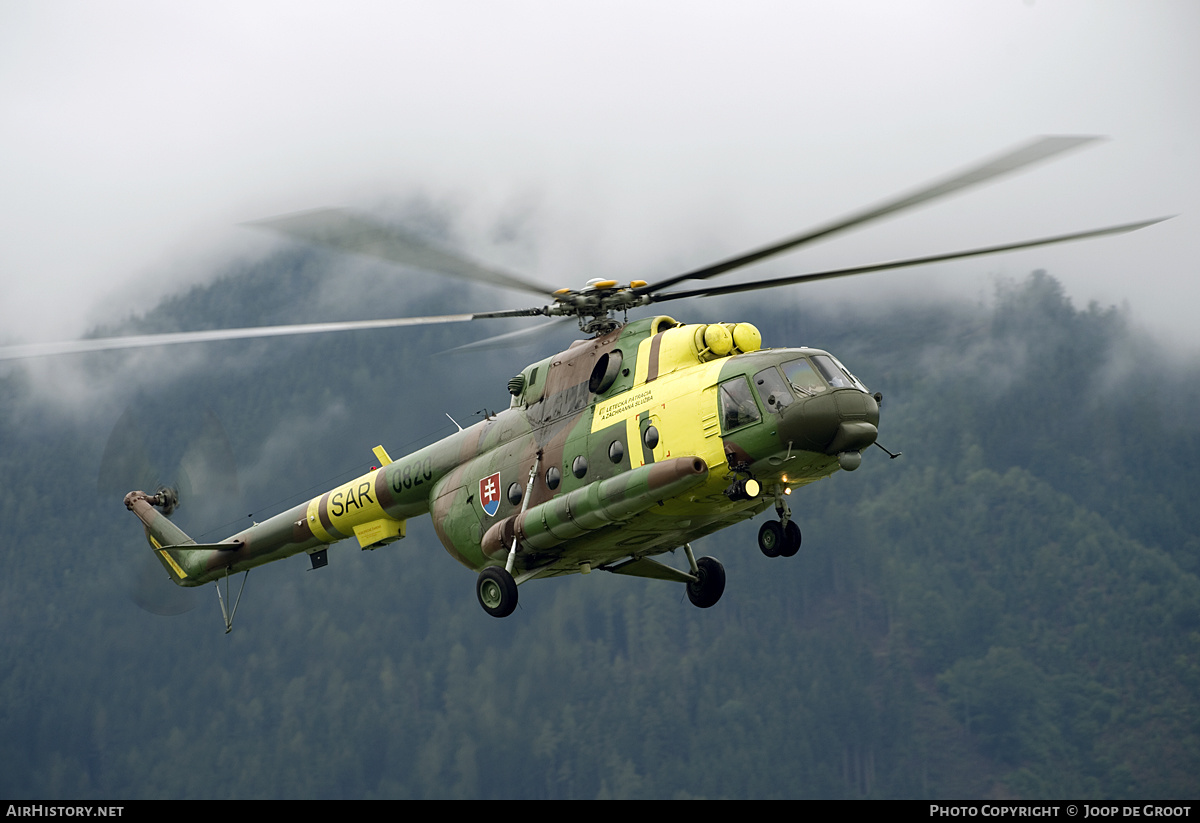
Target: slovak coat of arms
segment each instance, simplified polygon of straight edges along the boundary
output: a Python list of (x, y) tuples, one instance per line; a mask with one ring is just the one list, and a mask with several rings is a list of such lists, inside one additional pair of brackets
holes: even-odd
[(489, 516), (494, 516), (498, 510), (500, 502), (500, 473), (497, 472), (479, 481), (479, 489), (481, 505), (485, 513)]

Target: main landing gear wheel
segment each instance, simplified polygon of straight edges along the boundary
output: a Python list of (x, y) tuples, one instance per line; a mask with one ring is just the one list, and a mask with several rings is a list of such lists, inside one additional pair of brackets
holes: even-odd
[(783, 529), (783, 540), (779, 548), (779, 555), (785, 557), (792, 557), (798, 552), (801, 546), (802, 538), (801, 531), (798, 525), (793, 521), (789, 521)]
[(772, 558), (779, 556), (784, 545), (785, 538), (784, 529), (778, 521), (770, 520), (761, 526), (758, 536), (758, 544), (761, 551), (765, 556)]
[(687, 583), (687, 594), (690, 601), (699, 608), (708, 608), (716, 604), (722, 595), (725, 587), (725, 574), (722, 564), (713, 557), (701, 557), (697, 562), (697, 581)]
[(510, 573), (502, 567), (488, 567), (481, 572), (477, 581), (477, 596), (480, 604), (489, 615), (499, 618), (508, 616), (515, 610), (518, 600), (517, 585)]

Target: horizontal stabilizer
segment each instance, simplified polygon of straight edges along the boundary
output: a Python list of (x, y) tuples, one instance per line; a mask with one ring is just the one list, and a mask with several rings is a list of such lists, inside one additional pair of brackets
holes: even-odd
[(159, 547), (163, 550), (182, 551), (238, 551), (245, 545), (239, 541), (233, 542), (227, 542), (211, 544), (202, 544), (192, 543), (163, 546)]

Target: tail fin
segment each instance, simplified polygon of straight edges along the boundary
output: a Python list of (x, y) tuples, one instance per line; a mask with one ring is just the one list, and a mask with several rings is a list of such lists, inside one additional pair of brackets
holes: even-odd
[[(193, 571), (194, 549), (197, 545), (195, 541), (154, 507), (158, 507), (167, 512), (173, 510), (176, 500), (172, 489), (160, 489), (155, 495), (148, 495), (142, 491), (131, 491), (124, 497), (124, 504), (143, 522), (149, 543), (155, 550), (156, 555), (175, 583), (182, 586), (194, 585), (188, 578)], [(174, 548), (189, 546), (191, 550)]]

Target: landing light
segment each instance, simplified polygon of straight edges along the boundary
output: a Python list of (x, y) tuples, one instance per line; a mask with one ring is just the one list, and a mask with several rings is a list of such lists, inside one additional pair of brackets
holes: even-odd
[(748, 500), (756, 498), (761, 491), (761, 484), (755, 478), (748, 478), (744, 480), (737, 479), (725, 490), (725, 494), (733, 501)]

